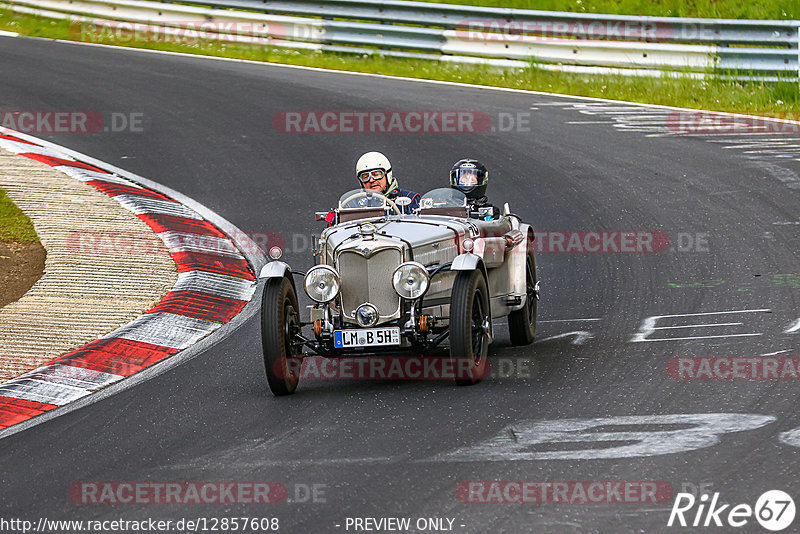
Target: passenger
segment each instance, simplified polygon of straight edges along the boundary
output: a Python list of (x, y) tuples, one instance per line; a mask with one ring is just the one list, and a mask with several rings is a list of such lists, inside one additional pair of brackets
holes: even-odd
[(499, 208), (489, 203), (486, 194), (488, 183), (488, 171), (485, 166), (475, 159), (462, 159), (454, 164), (450, 172), (450, 183), (451, 187), (460, 191), (466, 195), (470, 209), (470, 217), (488, 220), (494, 220), (500, 218), (501, 212)]
[(399, 188), (397, 181), (393, 176), (391, 165), (387, 157), (380, 152), (368, 152), (361, 156), (356, 163), (356, 175), (362, 188), (378, 191), (394, 202), (400, 197), (407, 197), (411, 199), (411, 203), (407, 207), (397, 206), (405, 213), (410, 213), (419, 208), (421, 198), (419, 193)]

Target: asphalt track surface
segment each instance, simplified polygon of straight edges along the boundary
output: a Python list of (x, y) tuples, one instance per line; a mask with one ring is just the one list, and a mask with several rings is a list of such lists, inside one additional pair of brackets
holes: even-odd
[[(455, 532), (665, 532), (672, 502), (614, 504), (483, 504), (460, 502), (455, 489), (464, 481), (665, 481), (678, 492), (684, 484), (708, 484), (723, 502), (753, 504), (765, 490), (778, 489), (800, 498), (798, 440), (785, 433), (800, 426), (796, 380), (674, 380), (665, 371), (670, 358), (690, 356), (756, 357), (771, 353), (797, 357), (799, 333), (791, 328), (800, 315), (797, 285), (800, 189), (794, 187), (800, 164), (795, 158), (747, 152), (699, 135), (652, 135), (619, 121), (638, 112), (582, 114), (581, 100), (91, 47), (38, 40), (0, 38), (0, 110), (89, 110), (144, 114), (144, 132), (41, 136), (144, 176), (191, 196), (247, 232), (309, 235), (320, 229), (312, 211), (330, 208), (341, 193), (356, 186), (351, 167), (363, 151), (387, 152), (403, 187), (423, 191), (446, 184), (450, 164), (463, 156), (477, 157), (491, 169), (490, 198), (507, 202), (539, 231), (661, 230), (671, 237), (673, 248), (661, 253), (541, 253), (537, 257), (542, 290), (538, 342), (529, 347), (513, 348), (501, 321), (490, 354), (494, 362), (524, 363), (529, 372), (491, 378), (472, 388), (435, 381), (314, 380), (302, 383), (294, 396), (274, 399), (265, 385), (257, 317), (195, 359), (112, 397), (0, 440), (0, 517), (30, 519), (178, 519), (182, 517), (278, 517), (281, 532), (345, 532), (347, 517), (452, 518)], [(285, 134), (273, 128), (273, 116), (286, 110), (482, 110), (496, 121), (499, 113), (530, 113), (530, 131), (439, 134)], [(75, 504), (67, 495), (72, 484), (86, 481), (274, 481), (287, 486), (290, 502), (268, 505)], [(623, 417), (587, 432), (613, 432), (598, 443), (533, 443), (568, 419)], [(645, 317), (763, 309), (759, 312), (659, 319), (658, 326), (706, 325), (655, 331), (646, 338), (700, 337), (696, 339), (632, 342)], [(738, 413), (718, 439), (684, 419), (659, 416)], [(664, 432), (628, 457), (615, 452), (642, 439), (620, 440), (613, 431)], [(295, 268), (306, 269), (313, 262), (301, 244), (288, 247), (286, 258)], [(325, 493), (313, 502), (296, 502), (295, 486), (319, 484)], [(740, 532), (764, 532), (752, 518)], [(612, 451), (603, 459), (584, 451)], [(686, 235), (702, 241), (689, 247)]]

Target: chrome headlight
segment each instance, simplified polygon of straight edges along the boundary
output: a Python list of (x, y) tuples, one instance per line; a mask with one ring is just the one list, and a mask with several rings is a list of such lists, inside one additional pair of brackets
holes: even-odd
[(430, 278), (426, 268), (421, 264), (417, 262), (405, 262), (398, 267), (394, 272), (392, 281), (395, 290), (400, 297), (407, 299), (416, 299), (422, 296), (426, 291), (428, 287)]
[(359, 306), (355, 314), (357, 320), (360, 326), (365, 327), (369, 327), (373, 326), (377, 323), (379, 316), (376, 308), (372, 304), (366, 303)]
[(319, 265), (310, 269), (307, 273), (304, 280), (304, 288), (307, 295), (313, 300), (320, 303), (328, 302), (334, 299), (340, 291), (340, 281), (339, 276), (335, 269), (327, 265)]

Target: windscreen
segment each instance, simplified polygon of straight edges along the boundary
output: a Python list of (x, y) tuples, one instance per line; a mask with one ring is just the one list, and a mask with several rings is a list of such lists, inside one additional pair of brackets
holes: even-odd
[(467, 203), (465, 194), (453, 188), (438, 188), (424, 194), (421, 199), (420, 204), (421, 209), (426, 209), (452, 207), (465, 207)]
[(339, 198), (339, 208), (350, 209), (379, 208), (383, 208), (386, 203), (386, 199), (382, 194), (372, 191), (361, 189), (356, 189), (347, 192)]

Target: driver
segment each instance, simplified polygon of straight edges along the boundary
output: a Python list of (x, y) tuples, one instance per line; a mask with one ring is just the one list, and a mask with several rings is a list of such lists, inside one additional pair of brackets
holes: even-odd
[(396, 201), (398, 197), (407, 197), (411, 199), (411, 203), (407, 207), (397, 206), (405, 213), (411, 213), (419, 207), (421, 197), (419, 193), (399, 188), (397, 181), (393, 176), (390, 162), (386, 156), (378, 152), (368, 152), (361, 156), (356, 163), (356, 175), (362, 188), (376, 191), (384, 195), (392, 201)]
[(467, 196), (471, 217), (487, 220), (494, 220), (499, 218), (501, 214), (499, 208), (489, 203), (486, 194), (488, 182), (488, 171), (485, 166), (475, 159), (462, 159), (454, 164), (450, 172), (450, 182), (451, 188), (457, 189)]

